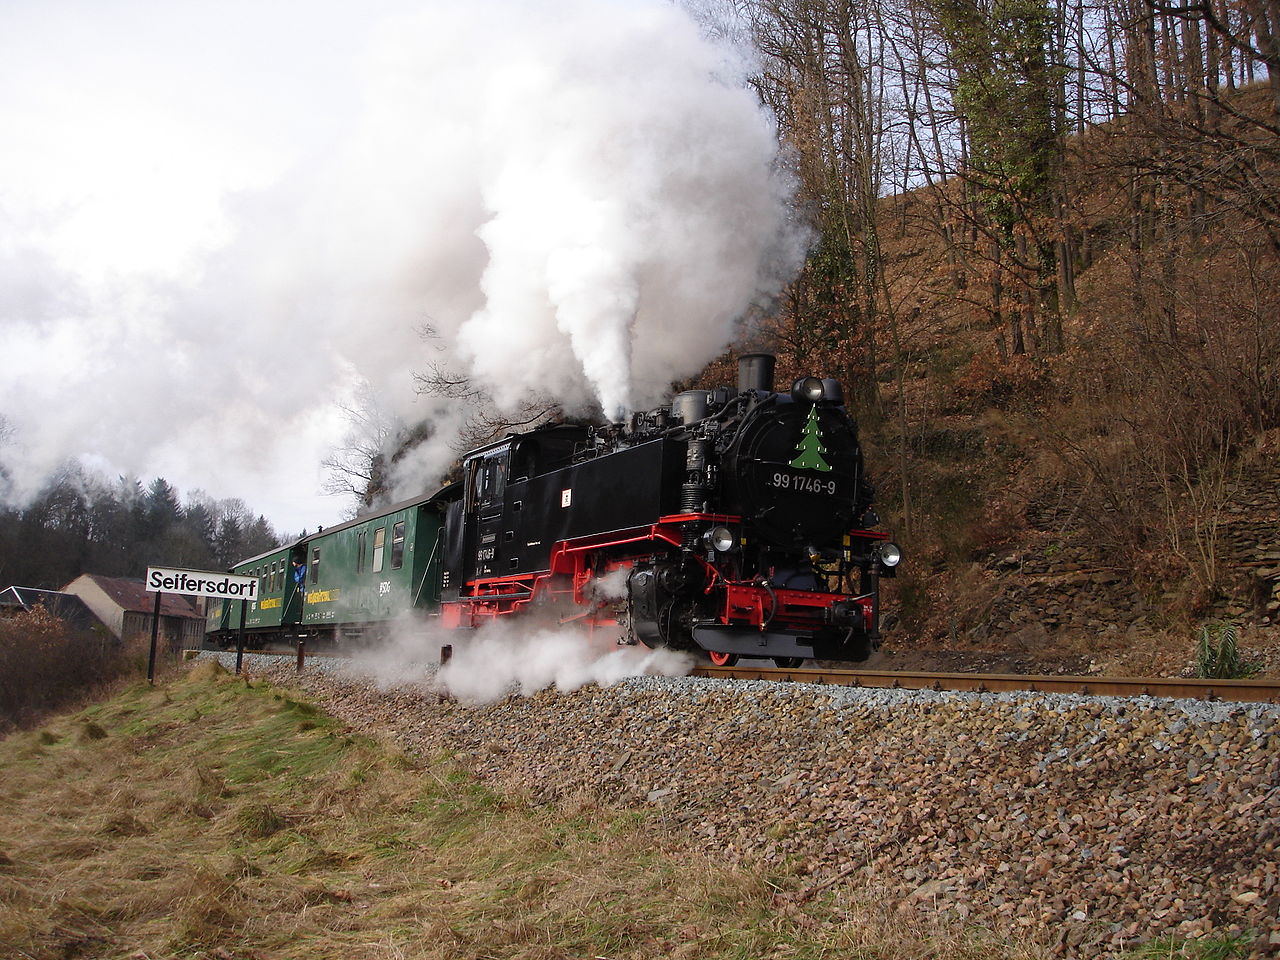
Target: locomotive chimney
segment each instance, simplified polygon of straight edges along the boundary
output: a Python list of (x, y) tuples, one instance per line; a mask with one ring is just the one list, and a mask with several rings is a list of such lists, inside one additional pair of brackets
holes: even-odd
[(774, 383), (774, 371), (776, 359), (773, 354), (761, 353), (753, 353), (740, 356), (738, 363), (738, 392), (753, 391), (773, 392)]

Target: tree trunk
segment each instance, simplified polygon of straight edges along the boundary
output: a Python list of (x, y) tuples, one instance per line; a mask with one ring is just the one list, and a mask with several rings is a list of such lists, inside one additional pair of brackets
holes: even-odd
[[(1236, 89), (1235, 64), (1234, 62), (1235, 54), (1233, 46), (1228, 41), (1221, 44), (1222, 67), (1228, 91), (1233, 94)], [(1224, 24), (1229, 31), (1234, 31), (1232, 20), (1233, 5), (1226, 0), (1217, 0), (1217, 5), (1216, 15), (1220, 22)], [(1211, 4), (1216, 0), (1209, 0)], [(1209, 35), (1214, 36), (1215, 32)]]

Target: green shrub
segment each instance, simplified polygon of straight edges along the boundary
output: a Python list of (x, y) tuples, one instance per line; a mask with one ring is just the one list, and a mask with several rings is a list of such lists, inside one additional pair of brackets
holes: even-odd
[(1208, 679), (1235, 679), (1249, 676), (1258, 671), (1256, 667), (1243, 661), (1238, 651), (1238, 629), (1234, 623), (1219, 621), (1207, 621), (1201, 625), (1196, 653), (1196, 671), (1198, 677)]

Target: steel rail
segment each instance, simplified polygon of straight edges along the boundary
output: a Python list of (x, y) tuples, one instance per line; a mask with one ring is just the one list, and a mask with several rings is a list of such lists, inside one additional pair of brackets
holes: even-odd
[[(690, 675), (713, 678), (796, 682), (823, 685), (959, 692), (1033, 692), (1101, 696), (1134, 697), (1143, 696), (1214, 701), (1280, 703), (1280, 680), (1234, 680), (1173, 678), (947, 673), (879, 671), (751, 666), (720, 667), (704, 664), (691, 671)], [(287, 650), (245, 650), (249, 654), (294, 658), (294, 652)], [(316, 653), (307, 650), (306, 659), (350, 656), (342, 653)]]
[(692, 671), (693, 676), (796, 682), (844, 686), (966, 692), (998, 692), (1015, 691), (1129, 697), (1143, 696), (1249, 702), (1280, 703), (1280, 680), (1217, 680), (1176, 678), (1072, 676), (869, 671), (833, 669), (736, 666), (724, 667), (701, 665)]

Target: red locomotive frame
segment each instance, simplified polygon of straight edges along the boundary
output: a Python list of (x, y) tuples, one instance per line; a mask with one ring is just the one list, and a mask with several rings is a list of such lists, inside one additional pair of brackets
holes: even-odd
[[(441, 604), (442, 625), (448, 628), (473, 628), (543, 605), (574, 612), (558, 618), (560, 623), (576, 623), (593, 630), (618, 626), (613, 600), (599, 600), (590, 594), (589, 583), (604, 575), (662, 555), (668, 556), (680, 552), (684, 529), (690, 524), (742, 524), (740, 516), (708, 513), (685, 513), (663, 516), (651, 525), (562, 541), (552, 546), (549, 570), (466, 581), (461, 597)], [(876, 604), (871, 596), (783, 588), (755, 582), (738, 582), (727, 579), (717, 565), (697, 556), (706, 576), (704, 592), (708, 597), (721, 588), (724, 596), (716, 615), (716, 622), (728, 626), (810, 631), (822, 626), (827, 611), (835, 604), (845, 602), (858, 604), (866, 630), (872, 629)], [(888, 533), (854, 529), (847, 536), (864, 540), (888, 540)]]

